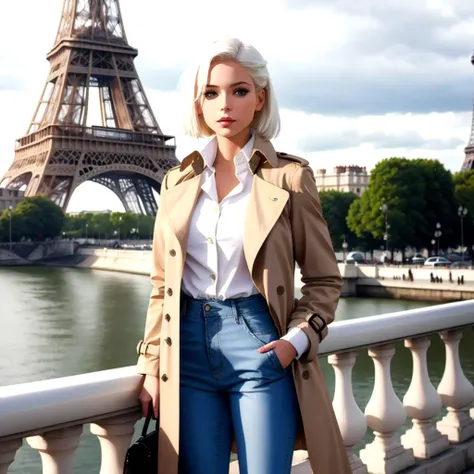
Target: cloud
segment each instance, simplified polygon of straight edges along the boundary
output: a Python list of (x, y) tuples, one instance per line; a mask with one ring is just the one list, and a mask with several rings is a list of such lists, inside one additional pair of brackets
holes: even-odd
[(407, 131), (398, 134), (387, 132), (379, 132), (365, 133), (355, 128), (339, 130), (328, 134), (310, 136), (303, 140), (300, 144), (301, 149), (306, 152), (323, 151), (342, 149), (358, 147), (363, 144), (384, 149), (413, 149), (444, 150), (454, 148), (463, 144), (465, 142), (457, 137), (443, 138), (433, 138), (425, 139), (418, 133), (414, 131)]
[[(470, 62), (474, 24), (474, 3), (470, 0), (399, 0), (395, 1), (363, 0), (241, 0), (238, 6), (219, 0), (175, 0), (164, 5), (153, 0), (120, 0), (126, 34), (130, 44), (140, 51), (135, 63), (154, 112), (163, 131), (176, 136), (179, 148), (185, 148), (186, 140), (181, 133), (179, 99), (175, 89), (183, 69), (197, 57), (203, 45), (220, 36), (237, 36), (255, 45), (268, 60), (282, 114), (282, 134), (275, 142), (278, 149), (307, 157), (315, 167), (357, 163), (370, 168), (382, 158), (395, 155), (411, 157), (426, 156), (438, 159), (452, 170), (459, 169), (464, 156), (463, 150), (470, 133), (472, 96), (474, 87), (474, 69)], [(0, 107), (8, 112), (0, 116), (0, 176), (13, 160), (15, 140), (26, 131), (50, 68), (44, 56), (52, 49), (61, 13), (62, 0), (49, 0), (47, 9), (35, 0), (12, 3), (0, 34)], [(107, 199), (85, 184), (74, 198), (74, 206), (92, 207), (95, 202), (105, 203)], [(8, 20), (22, 17), (22, 28)]]
[(18, 91), (24, 89), (24, 83), (22, 78), (14, 75), (0, 75), (0, 90), (5, 91)]

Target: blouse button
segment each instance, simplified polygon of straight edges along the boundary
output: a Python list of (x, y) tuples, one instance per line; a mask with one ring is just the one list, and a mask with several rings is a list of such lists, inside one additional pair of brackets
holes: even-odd
[(168, 288), (167, 293), (170, 297), (171, 296), (173, 295), (173, 292), (171, 288)]
[(170, 254), (173, 258), (174, 257), (176, 256), (176, 252), (173, 248), (170, 252)]
[(170, 320), (171, 319), (169, 314), (167, 314), (165, 315), (165, 319), (168, 323)]
[(215, 244), (214, 243), (213, 239), (210, 237), (208, 239), (208, 243), (211, 245)]
[(214, 281), (216, 280), (216, 277), (213, 273), (211, 276), (210, 274), (210, 279)]
[(277, 294), (279, 295), (283, 295), (285, 290), (283, 286), (278, 286), (277, 289)]
[(166, 343), (170, 346), (171, 346), (172, 342), (171, 338), (167, 337), (165, 340)]
[(163, 374), (161, 378), (162, 381), (165, 382), (169, 379), (168, 378), (166, 374)]
[(304, 380), (308, 380), (310, 375), (308, 370), (304, 370), (302, 374), (302, 376)]

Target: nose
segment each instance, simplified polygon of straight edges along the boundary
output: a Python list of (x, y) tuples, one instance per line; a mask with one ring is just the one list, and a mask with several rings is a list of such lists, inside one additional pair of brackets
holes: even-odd
[(228, 99), (226, 94), (222, 94), (222, 99), (221, 110), (222, 112), (226, 112), (226, 111), (230, 110), (230, 107)]

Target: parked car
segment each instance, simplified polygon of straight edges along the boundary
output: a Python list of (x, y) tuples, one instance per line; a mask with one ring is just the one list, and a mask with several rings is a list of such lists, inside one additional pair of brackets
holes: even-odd
[(364, 255), (360, 252), (354, 251), (353, 252), (349, 252), (346, 259), (346, 263), (349, 264), (356, 264), (354, 263), (361, 264), (366, 264), (367, 262)]
[(426, 259), (421, 253), (417, 253), (412, 257), (411, 262), (412, 264), (421, 265), (422, 265), (425, 263)]
[(441, 267), (450, 267), (451, 263), (449, 260), (444, 257), (437, 256), (435, 257), (431, 257), (427, 259), (424, 263), (424, 266)]
[(447, 255), (444, 256), (451, 262), (466, 261), (471, 260), (471, 259), (468, 253), (464, 253), (464, 258), (461, 254), (457, 253), (451, 253)]

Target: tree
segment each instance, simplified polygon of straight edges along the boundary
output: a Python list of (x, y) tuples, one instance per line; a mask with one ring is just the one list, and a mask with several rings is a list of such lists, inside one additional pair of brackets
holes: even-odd
[(355, 235), (349, 230), (346, 219), (351, 204), (358, 198), (355, 194), (348, 192), (331, 191), (321, 191), (319, 194), (324, 217), (327, 222), (333, 245), (336, 250), (340, 250), (345, 237), (350, 249), (356, 245), (357, 239)]
[[(47, 238), (54, 238), (60, 235), (64, 222), (64, 214), (62, 209), (45, 196), (40, 195), (32, 197), (28, 197), (21, 201), (11, 214), (12, 240), (19, 240), (24, 237), (34, 240), (43, 240)], [(10, 211), (5, 210), (0, 218), (1, 236), (4, 241), (9, 239)]]
[[(474, 170), (467, 170), (469, 171), (454, 173), (453, 178), (454, 191), (456, 202), (458, 207), (460, 206), (464, 207), (469, 211), (463, 221), (463, 230), (464, 244), (472, 247), (474, 244)], [(457, 232), (460, 237), (460, 223), (458, 220)], [(462, 240), (459, 238), (458, 243)], [(460, 220), (459, 215), (458, 218)]]
[(445, 169), (441, 163), (435, 160), (421, 159), (414, 160), (393, 157), (381, 161), (374, 167), (368, 189), (360, 198), (351, 205), (347, 220), (349, 228), (358, 236), (368, 233), (378, 240), (383, 241), (385, 230), (385, 217), (382, 207), (384, 201), (388, 207), (387, 215), (389, 227), (388, 235), (390, 248), (398, 248), (403, 250), (407, 246), (418, 248), (429, 247), (438, 221), (441, 225), (443, 234), (442, 241), (445, 246), (450, 245), (452, 241), (452, 232), (455, 209), (454, 189), (452, 184), (451, 173)]

